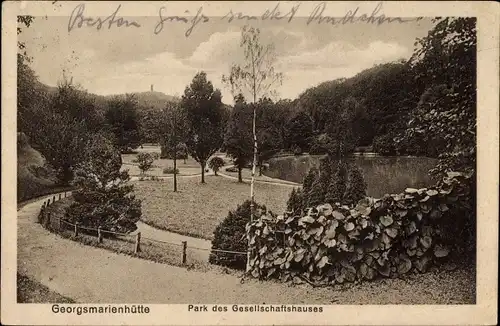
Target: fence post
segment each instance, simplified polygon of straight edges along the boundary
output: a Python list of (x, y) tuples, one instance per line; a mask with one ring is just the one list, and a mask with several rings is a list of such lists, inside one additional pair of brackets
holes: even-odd
[(187, 241), (182, 241), (182, 253), (181, 257), (182, 265), (185, 265), (186, 263), (187, 257), (186, 252), (187, 254)]
[(102, 243), (102, 239), (101, 226), (99, 226), (98, 229), (98, 243)]
[(78, 224), (80, 223), (76, 222), (75, 221), (74, 230), (74, 235), (75, 237), (78, 236)]
[(136, 236), (136, 239), (134, 252), (136, 253), (140, 252), (140, 246), (141, 232), (138, 232)]
[(53, 197), (53, 203), (55, 203), (56, 199), (55, 194)]
[(59, 200), (61, 200), (62, 196), (61, 192), (59, 195)]
[(47, 206), (50, 206), (50, 197), (47, 201)]

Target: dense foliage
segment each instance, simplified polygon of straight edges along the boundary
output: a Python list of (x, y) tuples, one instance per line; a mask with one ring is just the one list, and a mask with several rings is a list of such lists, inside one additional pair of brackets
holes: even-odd
[(128, 153), (139, 146), (141, 144), (139, 127), (138, 104), (137, 99), (132, 95), (128, 95), (125, 97), (115, 97), (110, 100), (108, 104), (108, 108), (105, 115), (107, 123), (109, 124), (111, 132), (115, 135), (116, 142), (122, 153)]
[(322, 161), (319, 169), (314, 168), (310, 169), (304, 178), (302, 189), (294, 189), (290, 195), (287, 205), (288, 212), (299, 214), (309, 207), (313, 207), (323, 203), (336, 204), (341, 204), (351, 206), (355, 204), (360, 200), (366, 197), (366, 190), (367, 186), (361, 171), (353, 161), (349, 162), (333, 159), (327, 156)]
[[(219, 224), (214, 232), (214, 237), (212, 241), (212, 251), (209, 258), (210, 263), (243, 270), (245, 269), (247, 257), (246, 252), (247, 252), (248, 244), (246, 239), (245, 226), (250, 220), (250, 201), (248, 200), (242, 204), (237, 206), (236, 210), (230, 211), (225, 219)], [(262, 214), (268, 214), (265, 206), (256, 205), (256, 210)], [(238, 254), (213, 251), (213, 249), (238, 252), (243, 253), (244, 254)]]
[(461, 249), (468, 248), (473, 251), (475, 247), (475, 236), (468, 219), (464, 213), (468, 211), (468, 200), (473, 182), (470, 174), (451, 173), (436, 187), (420, 189), (407, 188), (403, 194), (387, 195), (382, 199), (360, 201), (356, 207), (325, 204), (314, 207), (301, 214), (286, 214), (276, 218), (264, 215), (258, 220), (247, 224), (247, 235), (252, 255), (250, 262), (252, 276), (262, 278), (278, 278), (285, 282), (291, 280), (299, 282), (303, 280), (321, 285), (368, 280), (378, 277), (398, 277), (410, 272), (424, 272), (433, 264), (438, 264), (450, 258), (456, 259)]
[(78, 165), (74, 184), (80, 189), (73, 193), (74, 203), (67, 209), (66, 216), (72, 223), (79, 222), (80, 225), (94, 228), (101, 227), (106, 230), (118, 232), (128, 232), (136, 230), (136, 223), (141, 215), (141, 202), (132, 193), (134, 185), (126, 184), (129, 180), (128, 171), (120, 171), (121, 165), (120, 152), (109, 138), (101, 133), (93, 136), (87, 145), (83, 161)]

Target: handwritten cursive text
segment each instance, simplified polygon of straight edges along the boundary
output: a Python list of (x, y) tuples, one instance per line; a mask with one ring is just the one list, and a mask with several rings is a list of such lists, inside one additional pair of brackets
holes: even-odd
[[(173, 16), (163, 16), (162, 13), (165, 7), (161, 7), (159, 10), (159, 16), (160, 20), (155, 27), (154, 32), (155, 34), (159, 34), (163, 29), (165, 22), (174, 22), (191, 23), (190, 27), (186, 31), (184, 36), (189, 37), (193, 31), (194, 27), (200, 23), (207, 23), (210, 19), (202, 13), (203, 7), (199, 7), (198, 11), (194, 17), (190, 19), (185, 18), (187, 17)], [(189, 14), (188, 10), (185, 12)]]
[(327, 23), (333, 25), (354, 23), (361, 22), (372, 24), (380, 25), (384, 23), (394, 23), (392, 22), (404, 23), (421, 19), (419, 18), (415, 18), (405, 19), (398, 17), (387, 17), (382, 13), (380, 13), (382, 9), (382, 2), (378, 3), (370, 15), (364, 14), (358, 16), (359, 6), (354, 10), (350, 10), (346, 13), (344, 17), (338, 17), (324, 16), (323, 13), (326, 8), (326, 3), (322, 2), (315, 7), (311, 13), (307, 21), (307, 25), (315, 21), (319, 24), (323, 23)]
[(117, 7), (115, 11), (109, 16), (103, 19), (99, 17), (97, 18), (85, 17), (84, 14), (85, 8), (85, 4), (80, 4), (74, 8), (69, 19), (68, 24), (68, 32), (71, 32), (75, 27), (80, 28), (84, 26), (89, 27), (96, 27), (97, 31), (101, 29), (105, 23), (109, 23), (107, 24), (109, 30), (115, 23), (118, 28), (123, 26), (128, 27), (132, 26), (137, 27), (141, 27), (138, 23), (134, 21), (129, 22), (129, 21), (122, 18), (118, 18), (116, 17), (121, 7), (121, 4)]

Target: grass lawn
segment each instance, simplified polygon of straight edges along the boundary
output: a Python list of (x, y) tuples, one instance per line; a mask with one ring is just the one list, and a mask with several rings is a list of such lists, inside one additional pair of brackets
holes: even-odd
[[(185, 162), (181, 159), (177, 161), (177, 166), (180, 175), (192, 175), (201, 173), (201, 165), (192, 158), (190, 156)], [(167, 167), (173, 167), (173, 160), (169, 159), (158, 159), (153, 162), (153, 167), (145, 173), (148, 175), (153, 176), (165, 176), (169, 174), (163, 174), (163, 169)], [(136, 163), (132, 161), (136, 159), (137, 154), (123, 154), (122, 157), (123, 164), (122, 169), (128, 169), (130, 175), (139, 175), (141, 172)]]
[(75, 301), (69, 298), (63, 296), (51, 290), (45, 286), (38, 282), (33, 280), (30, 278), (21, 274), (17, 273), (17, 302), (20, 303), (75, 303)]
[[(229, 210), (234, 210), (240, 204), (250, 198), (250, 183), (242, 183), (218, 176), (206, 176), (206, 184), (201, 184), (199, 177), (187, 178), (178, 178), (178, 193), (173, 192), (173, 180), (166, 180), (162, 182), (152, 181), (140, 181), (135, 183), (134, 191), (137, 197), (142, 199), (142, 220), (155, 227), (187, 235), (211, 240), (216, 227), (227, 215)], [(292, 188), (278, 185), (257, 183), (255, 187), (255, 199), (257, 203), (266, 205), (268, 209), (278, 214), (285, 212), (287, 199)]]

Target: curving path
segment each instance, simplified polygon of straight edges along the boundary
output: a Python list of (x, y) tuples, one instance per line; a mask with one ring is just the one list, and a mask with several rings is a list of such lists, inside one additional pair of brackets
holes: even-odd
[(137, 258), (113, 253), (106, 250), (86, 246), (51, 233), (35, 222), (41, 205), (50, 196), (46, 196), (27, 204), (18, 211), (18, 242), (17, 253), (18, 271), (38, 281), (52, 290), (81, 303), (201, 303), (224, 304), (244, 303), (323, 304), (451, 304), (475, 303), (475, 274), (463, 269), (447, 273), (432, 273), (417, 275), (408, 280), (381, 280), (343, 288), (315, 288), (305, 285), (292, 287), (274, 282), (260, 282), (248, 279), (243, 284), (236, 275), (218, 273), (214, 271), (200, 272), (163, 264), (159, 264)]
[[(290, 288), (277, 283), (260, 283), (249, 279), (241, 285), (238, 276), (213, 272), (190, 271), (183, 268), (155, 263), (137, 258), (113, 253), (108, 251), (79, 244), (51, 233), (35, 222), (42, 202), (52, 196), (46, 196), (25, 206), (18, 211), (18, 271), (35, 279), (52, 290), (82, 303), (225, 303), (282, 303), (321, 302), (307, 296), (308, 288)], [(322, 303), (329, 303), (324, 297)]]

